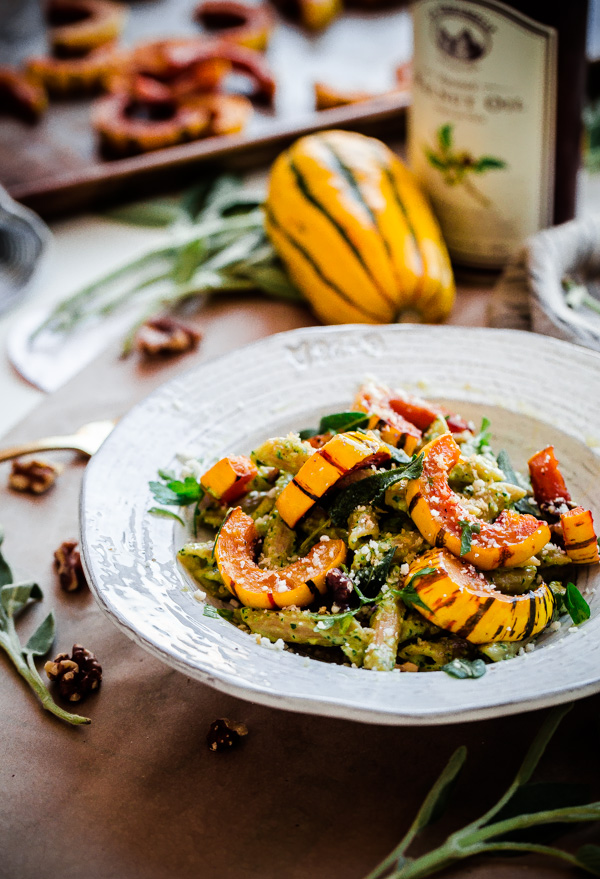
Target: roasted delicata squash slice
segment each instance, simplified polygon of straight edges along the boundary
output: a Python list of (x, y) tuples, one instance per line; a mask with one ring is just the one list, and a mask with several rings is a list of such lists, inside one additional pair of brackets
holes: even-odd
[(561, 521), (565, 550), (570, 559), (577, 564), (594, 564), (600, 562), (597, 538), (594, 528), (592, 512), (580, 506), (561, 514)]
[(542, 549), (550, 540), (550, 530), (547, 524), (530, 515), (522, 515), (510, 510), (504, 510), (493, 523), (485, 523), (470, 513), (457, 494), (449, 486), (448, 475), (460, 458), (460, 449), (450, 433), (437, 436), (423, 448), (423, 475), (408, 482), (406, 493), (409, 514), (422, 535), (432, 546), (445, 547), (457, 557), (461, 557), (461, 541), (464, 528), (471, 525), (479, 527), (478, 533), (471, 531), (471, 549), (462, 556), (482, 570), (488, 570), (500, 567), (514, 567), (522, 564)]
[(370, 416), (368, 427), (373, 430), (379, 430), (383, 440), (393, 446), (402, 449), (409, 455), (413, 453), (422, 435), (421, 431), (415, 424), (408, 420), (400, 413), (394, 410), (390, 404), (392, 393), (385, 387), (369, 383), (362, 386), (359, 390), (353, 404), (353, 408)]
[(566, 505), (572, 500), (559, 467), (555, 454), (553, 446), (549, 446), (534, 454), (528, 461), (528, 465), (533, 492), (536, 502), (543, 508), (551, 505), (555, 508), (561, 505)]
[[(542, 631), (552, 618), (555, 600), (549, 585), (543, 584), (534, 590), (519, 595), (506, 595), (496, 590), (490, 582), (470, 564), (457, 558), (445, 549), (433, 549), (416, 560), (411, 566), (404, 585), (412, 584), (422, 603), (414, 603), (415, 609), (431, 622), (443, 629), (476, 644), (500, 641), (518, 641), (532, 637)], [(430, 568), (432, 573), (423, 573)]]
[(275, 504), (282, 518), (289, 527), (294, 527), (303, 515), (340, 479), (352, 470), (380, 463), (390, 458), (390, 453), (385, 444), (375, 437), (355, 432), (339, 433), (314, 452), (282, 492)]
[(306, 556), (282, 568), (270, 570), (258, 566), (254, 558), (258, 534), (252, 518), (237, 507), (230, 512), (220, 529), (215, 544), (215, 559), (224, 584), (233, 596), (246, 606), (261, 609), (274, 609), (290, 606), (303, 607), (312, 603), (315, 598), (326, 592), (326, 576), (328, 571), (344, 562), (346, 551), (345, 543), (341, 540), (319, 541)]
[(202, 485), (211, 495), (226, 502), (230, 502), (240, 497), (246, 492), (248, 485), (257, 474), (257, 467), (249, 458), (243, 455), (237, 456), (228, 456), (219, 460), (215, 465), (202, 475), (200, 481)]

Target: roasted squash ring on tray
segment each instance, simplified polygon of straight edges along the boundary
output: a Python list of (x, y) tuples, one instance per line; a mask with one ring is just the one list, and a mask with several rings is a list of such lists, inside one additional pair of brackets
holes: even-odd
[(36, 122), (44, 113), (48, 104), (47, 96), (45, 88), (33, 74), (6, 67), (0, 67), (0, 103), (1, 111), (30, 123)]
[(271, 10), (264, 4), (250, 5), (232, 0), (205, 0), (196, 7), (194, 16), (208, 31), (219, 31), (220, 38), (257, 51), (263, 51), (267, 48), (275, 23)]
[(46, 18), (50, 26), (49, 38), (54, 52), (57, 56), (82, 55), (107, 44), (111, 44), (118, 39), (124, 27), (127, 17), (126, 6), (113, 0), (50, 0), (46, 7)]
[(201, 105), (185, 105), (179, 106), (174, 102), (159, 104), (140, 103), (125, 93), (102, 97), (95, 102), (92, 113), (92, 124), (99, 137), (101, 148), (111, 154), (125, 156), (167, 147), (194, 140), (208, 133), (210, 125), (210, 114), (207, 108)]
[(47, 56), (36, 56), (29, 58), (26, 64), (27, 71), (45, 86), (51, 95), (59, 97), (76, 97), (95, 93), (101, 90), (104, 82), (118, 67), (123, 61), (123, 53), (111, 46), (103, 46), (82, 57), (64, 58), (55, 58)]

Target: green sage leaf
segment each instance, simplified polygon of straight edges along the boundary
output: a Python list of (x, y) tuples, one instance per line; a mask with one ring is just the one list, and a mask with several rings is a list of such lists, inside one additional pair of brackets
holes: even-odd
[(347, 523), (348, 517), (356, 507), (381, 500), (388, 488), (403, 479), (416, 478), (422, 474), (423, 458), (422, 452), (417, 458), (412, 458), (408, 464), (388, 471), (378, 473), (354, 483), (338, 493), (330, 508), (330, 515), (333, 523), (339, 527), (344, 527)]
[(52, 611), (46, 617), (26, 643), (23, 653), (28, 653), (34, 656), (44, 656), (50, 649), (54, 641), (55, 635), (55, 620)]
[(0, 590), (0, 602), (9, 617), (15, 617), (25, 606), (29, 600), (35, 601), (43, 599), (43, 594), (41, 589), (37, 583), (33, 582), (26, 582), (22, 583), (4, 585)]
[(391, 547), (381, 560), (381, 561), (374, 565), (368, 565), (353, 572), (353, 582), (361, 594), (367, 598), (373, 598), (379, 593), (386, 582), (395, 553), (395, 547)]
[(461, 745), (452, 755), (446, 766), (429, 792), (416, 817), (413, 825), (418, 832), (431, 824), (441, 816), (447, 807), (453, 789), (467, 757), (467, 748)]
[[(13, 583), (13, 574), (0, 549), (0, 587)], [(2, 526), (0, 526), (0, 548), (4, 538), (4, 532)]]
[(453, 677), (460, 679), (473, 678), (480, 678), (486, 673), (486, 663), (481, 659), (470, 660), (461, 658), (456, 658), (442, 667), (442, 671)]
[(147, 227), (163, 228), (169, 226), (182, 219), (186, 215), (176, 200), (167, 198), (157, 198), (134, 202), (105, 211), (102, 214), (109, 219), (132, 225)]
[(322, 417), (319, 426), (319, 433), (339, 433), (356, 430), (366, 426), (369, 420), (369, 416), (362, 412), (348, 411), (330, 414)]
[(590, 618), (591, 611), (589, 605), (573, 582), (567, 583), (565, 593), (562, 597), (562, 602), (565, 609), (569, 614), (575, 626), (577, 626)]

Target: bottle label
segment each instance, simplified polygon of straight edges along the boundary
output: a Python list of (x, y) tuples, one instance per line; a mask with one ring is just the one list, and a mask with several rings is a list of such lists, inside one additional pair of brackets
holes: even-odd
[(409, 127), (409, 159), (412, 168), (432, 202), (453, 259), (463, 264), (487, 268), (501, 267), (527, 236), (550, 224), (552, 218), (555, 141), (557, 32), (494, 0), (420, 0), (414, 4), (414, 85)]

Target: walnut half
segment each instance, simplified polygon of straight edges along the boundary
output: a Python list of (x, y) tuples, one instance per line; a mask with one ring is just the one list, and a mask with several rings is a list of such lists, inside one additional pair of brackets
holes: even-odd
[(171, 356), (182, 354), (195, 349), (201, 338), (201, 334), (194, 329), (169, 317), (160, 317), (146, 321), (138, 331), (137, 336), (137, 347), (140, 352), (148, 357)]
[(65, 541), (61, 545), (54, 553), (55, 565), (61, 588), (65, 591), (70, 592), (77, 590), (86, 583), (77, 541)]
[(35, 494), (42, 494), (51, 488), (60, 472), (60, 468), (47, 461), (39, 459), (32, 459), (25, 461), (18, 459), (12, 462), (12, 468), (8, 482), (10, 488), (17, 491)]

